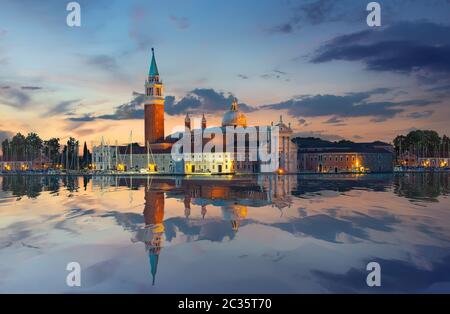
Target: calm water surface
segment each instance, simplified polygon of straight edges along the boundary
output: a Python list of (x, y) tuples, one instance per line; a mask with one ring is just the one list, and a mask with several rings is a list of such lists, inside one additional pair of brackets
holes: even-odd
[[(450, 292), (450, 178), (448, 174), (406, 174), (400, 175), (332, 176), (284, 176), (167, 178), (62, 177), (8, 176), (0, 177), (0, 292), (143, 292), (147, 293), (176, 292), (232, 293), (239, 292), (299, 293), (304, 292)], [(369, 288), (366, 284), (366, 264), (372, 261), (380, 262), (382, 273), (382, 288)], [(70, 288), (66, 284), (67, 264), (74, 261), (81, 265), (81, 287)]]

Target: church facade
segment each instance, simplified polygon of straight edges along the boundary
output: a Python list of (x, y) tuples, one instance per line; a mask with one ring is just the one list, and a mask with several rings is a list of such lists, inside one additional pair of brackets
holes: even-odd
[[(290, 140), (293, 132), (289, 124), (284, 123), (281, 116), (278, 123), (267, 126), (248, 126), (246, 115), (240, 110), (236, 99), (231, 103), (229, 110), (224, 113), (221, 126), (207, 128), (207, 120), (203, 114), (201, 128), (195, 129), (191, 128), (191, 117), (187, 113), (184, 121), (185, 129), (181, 134), (165, 136), (164, 130), (164, 85), (161, 81), (153, 48), (149, 71), (145, 84), (144, 116), (145, 130), (145, 142), (144, 146), (134, 143), (121, 146), (111, 146), (104, 143), (93, 148), (93, 163), (96, 170), (105, 171), (135, 171), (143, 173), (168, 174), (245, 174), (269, 172), (288, 173), (297, 172), (297, 146)], [(277, 150), (276, 168), (263, 167), (268, 161), (260, 156), (259, 146), (265, 143), (269, 150)]]

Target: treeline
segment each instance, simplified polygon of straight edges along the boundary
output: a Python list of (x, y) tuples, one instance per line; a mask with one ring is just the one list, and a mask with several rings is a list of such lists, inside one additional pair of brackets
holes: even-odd
[(397, 136), (394, 140), (394, 145), (397, 156), (407, 154), (411, 154), (416, 156), (425, 158), (429, 157), (446, 158), (450, 158), (450, 140), (448, 136), (444, 135), (443, 134), (442, 139), (436, 131), (428, 130), (415, 130), (408, 133), (406, 136), (402, 135)]
[(59, 138), (51, 138), (48, 140), (41, 139), (37, 133), (30, 133), (26, 136), (20, 133), (18, 133), (10, 139), (6, 139), (2, 141), (2, 161), (21, 161), (49, 163), (54, 166), (60, 165), (62, 167), (66, 169), (75, 169), (86, 168), (92, 161), (92, 155), (88, 149), (85, 141), (81, 157), (79, 153), (79, 141), (72, 137), (71, 136), (65, 145), (61, 145)]

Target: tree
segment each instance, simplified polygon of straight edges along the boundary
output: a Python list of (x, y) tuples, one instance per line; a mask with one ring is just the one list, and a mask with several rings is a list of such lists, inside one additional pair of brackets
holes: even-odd
[(450, 143), (450, 139), (447, 135), (443, 135), (442, 140), (442, 157), (444, 157), (449, 158), (450, 153), (450, 149), (449, 145)]
[(394, 144), (395, 151), (397, 156), (403, 155), (406, 151), (408, 146), (406, 141), (406, 137), (402, 135), (400, 135), (396, 137), (393, 142)]
[(84, 142), (83, 152), (82, 165), (85, 168), (89, 166), (90, 163), (91, 165), (92, 156), (89, 150), (88, 150), (86, 142)]
[(6, 139), (2, 141), (2, 157), (3, 161), (10, 161), (10, 154), (11, 156), (10, 149), (10, 143), (8, 139)]
[(442, 155), (441, 146), (444, 140), (440, 138), (439, 134), (435, 131), (429, 130), (415, 130), (410, 132), (405, 136), (401, 135), (397, 136), (394, 140), (394, 144), (397, 154), (402, 154), (408, 151), (408, 152), (417, 156), (418, 157), (438, 157)]
[(51, 139), (45, 141), (44, 144), (44, 150), (45, 154), (50, 161), (51, 161), (53, 165), (57, 164), (60, 159), (60, 155), (59, 150), (60, 152), (60, 147), (59, 138), (49, 138)]
[(25, 140), (26, 154), (26, 159), (32, 161), (39, 157), (41, 153), (43, 142), (41, 138), (35, 133), (31, 132), (33, 133), (29, 133)]
[(25, 160), (26, 142), (25, 136), (20, 133), (17, 133), (11, 140), (11, 160), (18, 160), (23, 161)]
[(71, 137), (70, 137), (65, 148), (66, 149), (65, 153), (66, 163), (66, 169), (77, 169), (78, 165), (78, 147), (79, 143), (75, 138)]

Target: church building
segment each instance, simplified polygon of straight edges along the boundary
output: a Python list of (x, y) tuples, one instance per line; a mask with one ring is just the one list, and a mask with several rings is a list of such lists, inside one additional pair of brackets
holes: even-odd
[[(179, 149), (178, 157), (174, 157), (173, 153), (179, 139), (173, 135), (165, 136), (164, 123), (165, 112), (164, 107), (164, 85), (161, 80), (153, 48), (149, 71), (145, 84), (144, 116), (145, 130), (145, 142), (144, 146), (134, 143), (121, 146), (111, 146), (104, 143), (93, 148), (93, 162), (95, 170), (106, 171), (132, 171), (144, 173), (167, 174), (245, 174), (265, 172), (257, 149), (263, 140), (267, 140), (269, 148), (273, 137), (270, 132), (276, 127), (277, 131), (278, 153), (278, 167), (272, 172), (285, 173), (292, 173), (297, 171), (297, 147), (291, 140), (292, 131), (290, 124), (286, 125), (283, 121), (281, 115), (279, 122), (270, 126), (248, 126), (246, 115), (240, 110), (236, 98), (230, 105), (230, 109), (224, 113), (221, 126), (208, 128), (204, 114), (201, 121), (201, 128), (195, 130), (191, 126), (191, 117), (187, 113), (184, 121), (185, 131), (180, 134), (184, 140), (192, 143), (190, 149), (188, 144)], [(226, 145), (229, 140), (226, 134), (229, 129), (235, 130), (233, 146), (231, 150)], [(236, 144), (240, 135), (244, 138), (245, 145), (244, 149), (237, 149)], [(200, 150), (194, 149), (196, 136), (201, 138)], [(203, 151), (204, 146), (214, 144), (216, 149), (207, 152)], [(257, 137), (252, 139), (246, 132), (250, 130), (256, 131)], [(216, 130), (220, 130), (223, 136), (217, 136)], [(250, 156), (258, 156), (251, 159)]]

